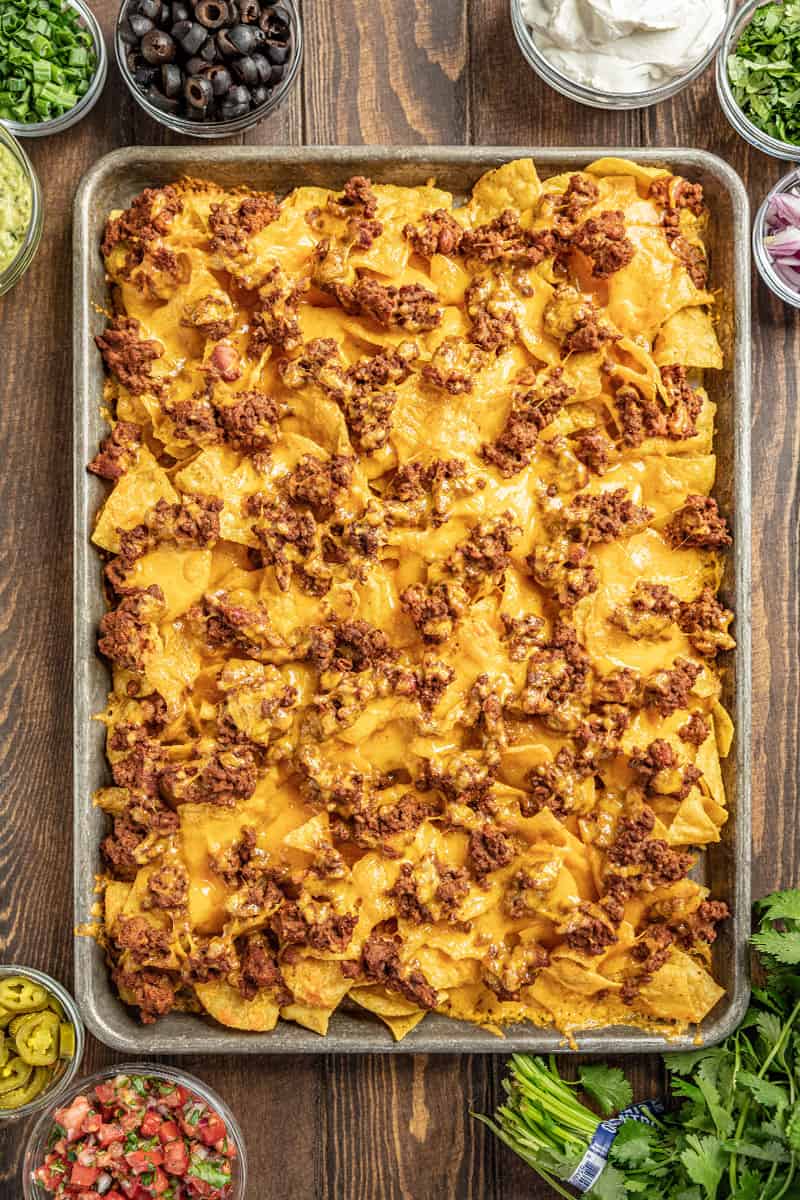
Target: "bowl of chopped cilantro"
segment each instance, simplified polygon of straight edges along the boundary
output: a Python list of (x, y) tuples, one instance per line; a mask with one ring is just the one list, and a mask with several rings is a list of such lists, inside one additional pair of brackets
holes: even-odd
[(781, 159), (800, 160), (800, 0), (751, 0), (736, 11), (730, 23), (717, 58), (717, 88), (722, 108), (731, 124), (742, 137), (765, 154)]
[(80, 0), (3, 0), (0, 4), (0, 121), (20, 137), (40, 137), (60, 132), (74, 125), (90, 111), (100, 96), (107, 74), (107, 54), (101, 29), (89, 5)]
[(246, 1193), (246, 1154), (239, 1126), (223, 1100), (195, 1076), (154, 1063), (123, 1064), (102, 1071), (76, 1084), (39, 1118), (25, 1150), (22, 1185), (25, 1200), (99, 1196), (111, 1200), (149, 1200), (154, 1196), (166, 1200), (244, 1200)]

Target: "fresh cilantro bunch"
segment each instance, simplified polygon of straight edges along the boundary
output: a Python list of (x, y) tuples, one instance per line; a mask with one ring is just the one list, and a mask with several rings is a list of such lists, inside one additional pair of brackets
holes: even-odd
[[(598, 1115), (581, 1103), (575, 1093), (579, 1087), (594, 1100), (605, 1117), (628, 1106), (632, 1099), (632, 1089), (621, 1070), (600, 1065), (583, 1066), (579, 1070), (580, 1084), (561, 1080), (554, 1055), (547, 1062), (541, 1058), (514, 1054), (509, 1065), (509, 1073), (502, 1083), (508, 1100), (498, 1108), (494, 1120), (478, 1114), (474, 1114), (516, 1153), (560, 1195), (570, 1200), (573, 1195), (561, 1186), (561, 1182), (568, 1180), (583, 1159), (598, 1125)], [(603, 1175), (617, 1173), (608, 1167)]]
[(800, 145), (800, 0), (786, 0), (786, 3), (770, 3), (758, 7), (728, 59), (728, 75), (736, 101), (745, 116), (760, 129), (777, 139)]
[[(760, 930), (751, 938), (760, 960), (750, 1008), (739, 1029), (720, 1046), (664, 1056), (673, 1098), (682, 1102), (676, 1110), (649, 1125), (630, 1120), (622, 1125), (610, 1150), (609, 1164), (587, 1196), (598, 1200), (800, 1200), (800, 889), (772, 894), (756, 906)], [(555, 1062), (515, 1055), (504, 1086), (508, 1097), (493, 1121), (482, 1119), (563, 1197), (574, 1195), (562, 1186), (581, 1161), (600, 1118), (576, 1098), (579, 1087), (605, 1116), (630, 1105), (631, 1089), (621, 1072), (598, 1064), (580, 1068), (580, 1084), (568, 1084), (559, 1077)]]

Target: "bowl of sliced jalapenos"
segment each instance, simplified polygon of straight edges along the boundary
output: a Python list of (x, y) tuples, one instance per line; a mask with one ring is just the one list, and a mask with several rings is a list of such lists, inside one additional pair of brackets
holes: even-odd
[(74, 1001), (61, 985), (42, 972), (15, 965), (0, 965), (0, 1121), (16, 1120), (40, 1109), (69, 1087), (79, 1068), (84, 1046), (84, 1029)]

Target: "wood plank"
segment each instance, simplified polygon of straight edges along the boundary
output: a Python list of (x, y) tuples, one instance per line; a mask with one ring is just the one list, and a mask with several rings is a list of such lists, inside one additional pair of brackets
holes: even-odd
[(462, 0), (401, 0), (340, 0), (336, 4), (305, 3), (306, 61), (304, 76), (306, 107), (306, 143), (311, 144), (404, 144), (465, 141), (467, 92), (465, 75), (467, 60), (466, 8)]

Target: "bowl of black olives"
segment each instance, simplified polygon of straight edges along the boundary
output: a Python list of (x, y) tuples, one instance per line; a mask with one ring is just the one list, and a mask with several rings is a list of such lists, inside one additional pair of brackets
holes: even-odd
[(296, 77), (302, 56), (302, 24), (293, 0), (124, 0), (118, 19), (115, 40), (116, 57), (123, 77), (134, 98), (149, 115), (172, 130), (192, 136), (208, 138), (232, 136), (257, 124), (280, 104)]

